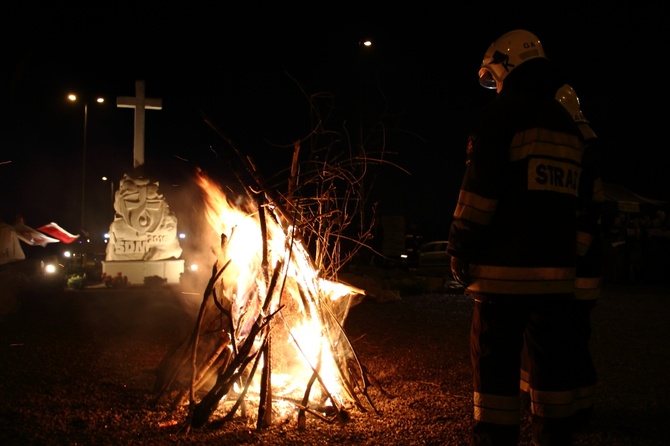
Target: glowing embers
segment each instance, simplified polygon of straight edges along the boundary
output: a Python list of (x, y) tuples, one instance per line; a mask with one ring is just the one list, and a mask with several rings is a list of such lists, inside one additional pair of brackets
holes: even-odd
[(197, 179), (206, 199), (208, 221), (220, 244), (213, 249), (216, 259), (209, 282), (204, 292), (195, 328), (191, 335), (165, 357), (160, 367), (155, 389), (158, 397), (171, 396), (176, 406), (188, 404), (189, 415), (185, 428), (202, 426), (209, 421), (223, 423), (237, 415), (246, 417), (261, 429), (280, 419), (283, 423), (295, 416), (299, 426), (304, 427), (307, 412), (325, 421), (347, 419), (350, 408), (355, 407), (364, 412), (374, 407), (367, 394), (366, 380), (361, 365), (342, 327), (352, 303), (364, 293), (360, 289), (321, 278), (306, 249), (294, 233), (295, 227), (277, 207), (266, 202), (247, 199), (233, 202), (210, 180), (201, 173)]

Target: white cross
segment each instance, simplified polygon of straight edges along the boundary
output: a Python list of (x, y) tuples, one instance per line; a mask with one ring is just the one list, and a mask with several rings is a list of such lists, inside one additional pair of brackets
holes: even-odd
[(145, 109), (158, 110), (162, 110), (162, 100), (153, 98), (145, 98), (145, 82), (137, 79), (136, 84), (136, 97), (117, 97), (117, 107), (124, 108), (135, 108), (135, 121), (134, 144), (134, 168), (144, 165), (144, 139), (145, 117)]

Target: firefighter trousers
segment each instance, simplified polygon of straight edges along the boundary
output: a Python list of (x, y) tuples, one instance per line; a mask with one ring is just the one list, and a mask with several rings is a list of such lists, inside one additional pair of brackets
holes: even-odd
[(473, 368), (474, 420), (472, 445), (518, 445), (521, 418), (520, 377), (522, 350), (525, 342), (528, 351), (529, 367), (529, 390), (533, 438), (537, 445), (572, 445), (572, 418), (575, 408), (574, 312), (572, 306), (573, 294), (567, 295), (482, 296), (474, 295), (474, 306), (470, 337), (471, 360)]

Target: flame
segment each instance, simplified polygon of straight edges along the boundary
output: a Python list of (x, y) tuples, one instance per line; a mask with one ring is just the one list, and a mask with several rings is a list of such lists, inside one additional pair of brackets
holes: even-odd
[(190, 403), (196, 404), (196, 420), (199, 407), (203, 408), (200, 422), (212, 415), (214, 405), (218, 410), (236, 408), (242, 394), (245, 403), (257, 402), (260, 406), (263, 399), (263, 379), (267, 379), (271, 386), (264, 391), (271, 400), (272, 416), (285, 418), (297, 411), (326, 414), (332, 409), (340, 415), (354, 405), (364, 410), (361, 395), (367, 397), (362, 369), (342, 327), (354, 299), (363, 294), (364, 290), (320, 277), (307, 248), (297, 236), (296, 229), (274, 204), (266, 201), (259, 204), (249, 196), (232, 200), (210, 179), (201, 172), (195, 177), (205, 199), (207, 222), (218, 239), (213, 248), (216, 259), (212, 277), (205, 293), (191, 348), (182, 350), (183, 355), (192, 354), (191, 389)]

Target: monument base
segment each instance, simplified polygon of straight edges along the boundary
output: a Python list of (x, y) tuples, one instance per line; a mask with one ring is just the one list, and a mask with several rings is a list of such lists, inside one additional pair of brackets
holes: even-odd
[(157, 276), (166, 279), (168, 284), (179, 284), (181, 275), (184, 271), (184, 260), (179, 260), (172, 259), (168, 260), (136, 261), (102, 261), (102, 273), (111, 276), (115, 276), (120, 273), (128, 278), (129, 285), (144, 285), (145, 281), (145, 277)]

